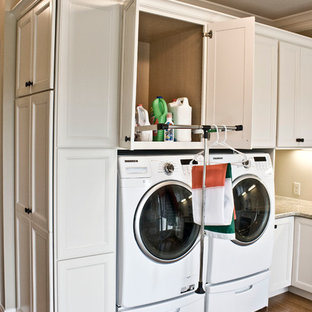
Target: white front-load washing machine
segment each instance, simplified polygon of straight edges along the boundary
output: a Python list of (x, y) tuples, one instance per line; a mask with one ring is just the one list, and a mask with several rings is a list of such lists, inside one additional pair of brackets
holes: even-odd
[(235, 233), (236, 239), (232, 241), (209, 237), (209, 248), (206, 293), (206, 312), (222, 312), (226, 311), (249, 312), (255, 311), (266, 306), (268, 301), (269, 269), (272, 261), (273, 235), (275, 213), (274, 186), (274, 176), (270, 156), (263, 153), (247, 154), (249, 165), (245, 167), (242, 162), (242, 156), (235, 154), (210, 154), (210, 163), (232, 163), (233, 192), (236, 215), (235, 226)]
[[(129, 309), (136, 311), (151, 311), (158, 306), (158, 312), (167, 312), (171, 303), (172, 305), (171, 311), (193, 311), (200, 312), (204, 310), (204, 296), (193, 293), (198, 283), (200, 257), (199, 234), (200, 227), (193, 223), (191, 181), (191, 167), (189, 163), (193, 156), (160, 156), (119, 156), (118, 231), (118, 259), (117, 270), (118, 274), (117, 297), (118, 311), (125, 311)], [(165, 306), (164, 302), (180, 297), (181, 303), (173, 301)], [(188, 303), (188, 308), (183, 309), (185, 300), (194, 303)]]

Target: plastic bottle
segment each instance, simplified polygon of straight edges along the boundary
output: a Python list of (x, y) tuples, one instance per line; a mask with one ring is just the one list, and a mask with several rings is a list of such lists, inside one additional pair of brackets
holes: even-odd
[[(138, 126), (143, 126), (150, 125), (149, 119), (149, 115), (147, 110), (145, 109), (144, 108), (142, 104), (139, 104), (137, 107), (136, 118)], [(142, 131), (137, 133), (137, 140), (140, 141), (152, 141), (152, 131)]]
[[(152, 105), (152, 109), (153, 115), (152, 122), (153, 124), (164, 123), (166, 122), (167, 112), (168, 112), (167, 105), (164, 99), (160, 96), (153, 101)], [(164, 141), (164, 130), (160, 130), (158, 131), (154, 131), (153, 134), (153, 141)]]
[[(164, 131), (164, 141), (174, 142), (174, 131), (173, 129), (169, 129)], [(167, 113), (167, 117), (166, 124), (169, 125), (173, 125), (172, 117), (172, 113), (170, 112)]]
[[(188, 98), (184, 97), (181, 97), (168, 104), (168, 108), (169, 112), (172, 112), (173, 116), (173, 120), (176, 125), (191, 125), (192, 121), (192, 108), (189, 104)], [(191, 141), (191, 130), (179, 129), (175, 131), (175, 137), (176, 141), (189, 142)]]

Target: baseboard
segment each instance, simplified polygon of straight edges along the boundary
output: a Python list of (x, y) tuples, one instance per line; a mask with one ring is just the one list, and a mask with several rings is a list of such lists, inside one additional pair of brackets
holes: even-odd
[(289, 288), (289, 292), (290, 292), (305, 298), (309, 300), (312, 300), (312, 293), (310, 293), (308, 292), (292, 286), (290, 287)]
[(18, 311), (14, 308), (10, 309), (4, 310), (4, 312), (16, 312)]
[(274, 291), (269, 294), (269, 298), (276, 296), (289, 291), (289, 287), (284, 287), (286, 288), (282, 288)]

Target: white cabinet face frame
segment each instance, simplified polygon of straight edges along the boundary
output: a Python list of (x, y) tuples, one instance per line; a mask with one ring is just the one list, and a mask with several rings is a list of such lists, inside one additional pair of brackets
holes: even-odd
[(30, 87), (25, 85), (25, 83), (31, 80), (32, 60), (33, 60), (32, 51), (33, 38), (32, 19), (32, 11), (29, 12), (17, 22), (17, 47), (16, 70), (16, 93), (17, 97), (23, 96), (30, 93)]
[(104, 150), (58, 149), (56, 192), (56, 214), (57, 260), (67, 259), (87, 256), (111, 252), (115, 252), (116, 220), (117, 157), (116, 150)]
[(56, 129), (57, 147), (69, 147), (82, 148), (86, 147), (101, 148), (116, 148), (118, 136), (119, 78), (120, 32), (120, 26), (121, 14), (119, 5), (105, 2), (96, 4), (89, 0), (69, 0), (59, 2), (59, 14), (58, 26), (59, 32), (57, 46), (58, 55), (57, 60), (56, 77), (57, 91), (56, 95), (57, 109)]
[(74, 312), (97, 311), (110, 312), (115, 311), (115, 286), (116, 258), (115, 254), (107, 254), (96, 256), (62, 261), (58, 261), (57, 267), (58, 273), (58, 290), (57, 294), (58, 300), (58, 312)]
[(312, 219), (296, 217), (295, 220), (294, 243), (293, 263), (292, 280), (292, 285), (296, 287), (311, 293), (312, 291), (312, 266), (311, 268), (312, 258), (311, 240), (312, 234)]

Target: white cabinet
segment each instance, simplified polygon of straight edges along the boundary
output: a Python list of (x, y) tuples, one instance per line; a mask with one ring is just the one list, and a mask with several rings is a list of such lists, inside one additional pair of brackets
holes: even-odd
[(16, 244), (17, 298), (18, 312), (50, 312), (50, 285), (53, 281), (50, 272), (50, 256), (49, 248), (52, 241), (52, 234), (48, 233), (52, 231), (52, 199), (51, 194), (52, 182), (52, 121), (53, 93), (50, 91), (22, 98), (16, 100), (16, 166)]
[(229, 143), (237, 147), (246, 148), (250, 147), (251, 141), (251, 124), (253, 93), (254, 55), (254, 44), (255, 36), (254, 19), (251, 18), (247, 19), (240, 19), (210, 24), (208, 28), (212, 30), (212, 38), (208, 42), (208, 82), (207, 95), (208, 99), (207, 103), (206, 124), (229, 125), (243, 125), (244, 129), (240, 132), (233, 132), (228, 134)]
[(52, 0), (43, 0), (38, 5), (19, 20), (17, 24), (17, 50), (16, 73), (16, 96), (18, 97), (50, 89), (53, 89), (54, 59), (54, 29), (55, 25), (54, 8), (52, 4)]
[(292, 264), (293, 252), (293, 244), (294, 222), (294, 217), (287, 217), (285, 218), (275, 219), (274, 244), (272, 264), (270, 270), (270, 294), (273, 296), (280, 290), (291, 285)]
[(53, 92), (49, 91), (28, 97), (21, 98), (16, 100), (16, 210), (20, 213), (26, 213), (30, 215), (33, 222), (45, 230), (52, 231), (51, 218), (51, 206), (52, 198), (51, 191), (52, 153), (52, 121), (53, 115), (52, 111), (53, 107)]
[(270, 38), (260, 35), (256, 35), (255, 42), (255, 48), (254, 93), (252, 109), (251, 138), (251, 146), (254, 148), (274, 148), (276, 144), (276, 127), (277, 105), (277, 88), (278, 66), (278, 40)]
[[(241, 133), (236, 135), (235, 145), (242, 147), (250, 147), (251, 115), (253, 96), (254, 35), (254, 18), (228, 20), (221, 22), (222, 18), (218, 15), (201, 8), (190, 7), (183, 4), (164, 1), (137, 0), (128, 3), (125, 7), (123, 41), (123, 58), (121, 98), (120, 146), (130, 149), (150, 149), (199, 148), (203, 147), (200, 136), (195, 135), (192, 142), (141, 142), (135, 141), (135, 113), (136, 105), (141, 104), (149, 111), (153, 100), (158, 96), (162, 96), (167, 102), (179, 97), (187, 97), (192, 107), (192, 124), (197, 125), (208, 123), (218, 123), (230, 125), (243, 124), (245, 130)], [(208, 38), (210, 29), (212, 33), (212, 38)]]
[(17, 312), (32, 312), (32, 301), (31, 272), (32, 268), (31, 261), (31, 224), (30, 219), (23, 215), (17, 212), (16, 215), (16, 277), (17, 285), (16, 283), (17, 293)]
[(296, 287), (311, 293), (312, 291), (312, 269), (311, 265), (312, 261), (312, 251), (311, 247), (312, 229), (312, 221), (311, 219), (296, 217), (295, 222), (294, 245), (294, 256), (293, 260), (292, 281), (292, 285)]
[(115, 254), (106, 254), (97, 256), (63, 261), (58, 261), (58, 312), (75, 312), (96, 311), (111, 312), (116, 310), (115, 302), (115, 263), (116, 259)]
[(56, 226), (57, 232), (57, 259), (60, 260), (106, 253), (115, 252), (116, 206), (117, 172), (117, 154), (116, 150), (70, 150), (66, 149), (58, 151), (57, 194)]
[(279, 68), (279, 91), (278, 130), (277, 147), (312, 147), (312, 126), (310, 118), (312, 114), (312, 104), (311, 106), (312, 90), (310, 83), (312, 76), (312, 48), (306, 48), (298, 45), (280, 41), (279, 58), (280, 63)]
[(59, 19), (58, 23), (59, 33), (57, 47), (58, 55), (56, 85), (57, 91), (57, 147), (80, 147), (117, 148), (118, 126), (119, 82), (120, 30), (120, 5), (112, 2), (108, 4), (103, 0), (101, 4), (97, 1), (82, 0), (69, 0), (59, 2)]

